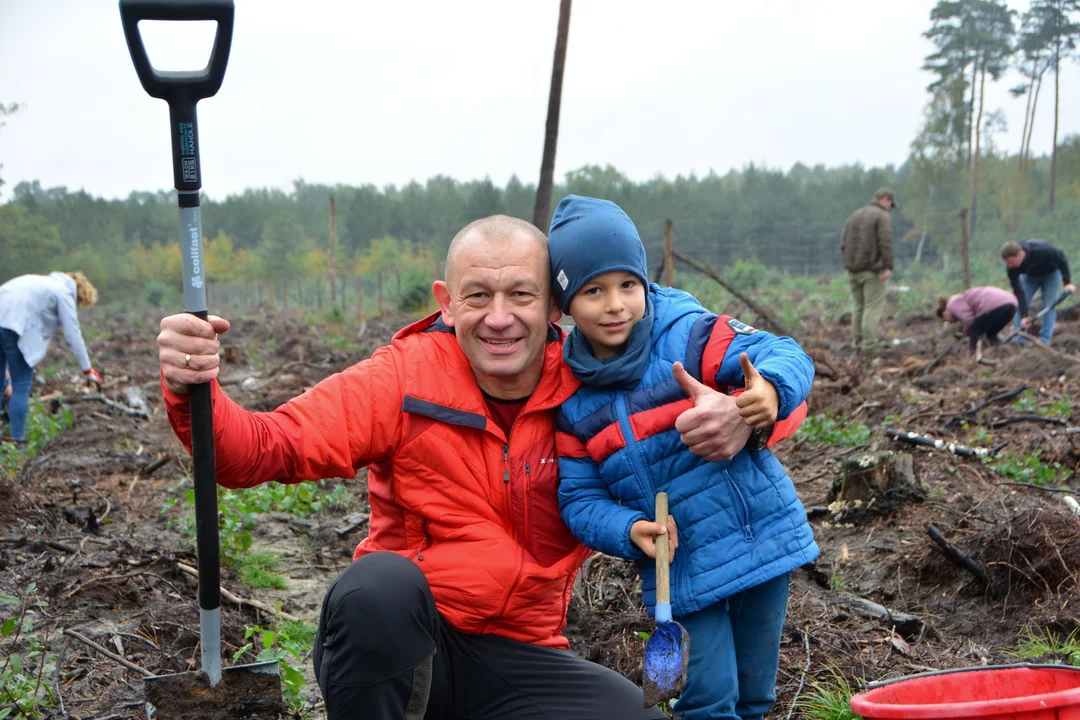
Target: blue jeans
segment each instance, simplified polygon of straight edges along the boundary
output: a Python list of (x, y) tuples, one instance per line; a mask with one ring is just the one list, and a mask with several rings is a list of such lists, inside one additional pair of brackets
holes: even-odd
[(33, 370), (26, 362), (17, 344), (19, 337), (16, 333), (6, 328), (0, 328), (0, 374), (5, 366), (11, 378), (13, 393), (9, 401), (8, 411), (10, 419), (10, 437), (17, 439), (25, 439), (25, 430), (32, 384)]
[(761, 720), (776, 701), (775, 682), (778, 668), (780, 644), (789, 590), (789, 574), (784, 574), (719, 602), (696, 613), (675, 619), (688, 631), (691, 643), (687, 682), (683, 693), (676, 704), (675, 713), (683, 720)]
[[(1019, 279), (1024, 290), (1027, 304), (1029, 308), (1036, 291), (1041, 289), (1042, 293), (1041, 299), (1044, 307), (1049, 306), (1058, 298), (1062, 285), (1062, 276), (1060, 270), (1055, 270), (1054, 272), (1040, 276), (1020, 275)], [(1057, 310), (1051, 310), (1042, 317), (1039, 335), (1039, 340), (1046, 344), (1050, 344), (1056, 319)], [(1021, 317), (1017, 313), (1015, 327), (1019, 328)]]

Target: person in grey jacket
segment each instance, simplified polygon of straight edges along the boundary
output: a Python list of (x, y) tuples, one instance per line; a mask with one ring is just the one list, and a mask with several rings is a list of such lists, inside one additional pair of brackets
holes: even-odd
[(896, 206), (894, 190), (884, 187), (876, 190), (872, 202), (851, 214), (845, 223), (841, 240), (841, 248), (844, 267), (848, 271), (854, 307), (852, 320), (853, 344), (856, 350), (871, 349), (876, 345), (878, 323), (884, 307), (886, 281), (892, 274), (894, 262), (890, 211)]
[(81, 272), (52, 272), (48, 276), (24, 274), (0, 285), (0, 373), (5, 367), (10, 377), (11, 393), (9, 401), (10, 432), (4, 440), (25, 441), (26, 422), (34, 367), (45, 356), (49, 343), (59, 327), (85, 376), (100, 388), (102, 381), (100, 374), (92, 367), (81, 332), (76, 308), (91, 306), (97, 302), (98, 292)]

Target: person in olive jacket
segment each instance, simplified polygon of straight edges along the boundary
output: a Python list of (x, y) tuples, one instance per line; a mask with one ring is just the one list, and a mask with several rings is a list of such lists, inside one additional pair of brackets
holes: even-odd
[(856, 350), (873, 349), (877, 342), (877, 326), (884, 308), (885, 282), (892, 274), (894, 259), (890, 211), (896, 206), (894, 190), (884, 187), (877, 190), (872, 201), (850, 215), (845, 223), (841, 240), (841, 248), (844, 267), (848, 272), (854, 304), (852, 321), (853, 343)]
[[(1056, 301), (1061, 291), (1074, 292), (1076, 287), (1072, 283), (1068, 260), (1062, 251), (1045, 240), (1031, 239), (1017, 242), (1007, 242), (1002, 246), (1001, 255), (1006, 264), (1009, 281), (1018, 302), (1019, 310), (1016, 316), (1016, 327), (1026, 330), (1030, 327), (1029, 310), (1031, 301), (1038, 290), (1042, 292), (1041, 300), (1045, 308)], [(1056, 310), (1050, 310), (1043, 316), (1038, 340), (1046, 344), (1051, 343), (1056, 317)]]

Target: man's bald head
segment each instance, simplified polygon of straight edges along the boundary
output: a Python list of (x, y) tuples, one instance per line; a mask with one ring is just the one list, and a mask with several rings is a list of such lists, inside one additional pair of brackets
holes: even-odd
[(537, 243), (543, 255), (543, 264), (546, 269), (549, 265), (547, 239), (543, 232), (531, 223), (515, 217), (504, 215), (494, 215), (471, 222), (455, 235), (448, 249), (445, 264), (445, 281), (448, 286), (453, 286), (452, 280), (458, 255), (464, 246), (473, 242), (484, 241), (519, 239), (531, 240)]

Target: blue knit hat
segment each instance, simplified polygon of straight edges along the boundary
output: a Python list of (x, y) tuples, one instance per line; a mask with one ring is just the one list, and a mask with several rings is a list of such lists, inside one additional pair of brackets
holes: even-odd
[(548, 237), (552, 272), (552, 286), (555, 302), (566, 313), (573, 298), (589, 280), (604, 273), (621, 270), (636, 274), (644, 284), (648, 284), (646, 253), (636, 228), (631, 220), (621, 208), (610, 201), (573, 195), (569, 195), (560, 202), (554, 213)]

